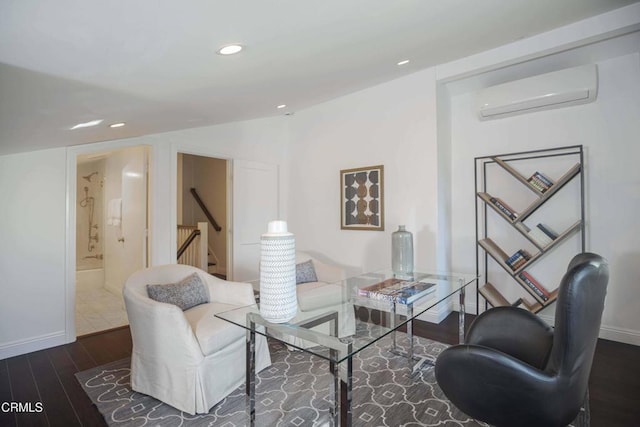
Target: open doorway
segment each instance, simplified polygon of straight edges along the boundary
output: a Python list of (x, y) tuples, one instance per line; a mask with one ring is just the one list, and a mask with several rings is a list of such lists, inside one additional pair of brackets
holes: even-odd
[(124, 283), (130, 274), (148, 265), (148, 181), (147, 170), (148, 148), (140, 146), (77, 156), (76, 171), (76, 295), (75, 315), (76, 337), (121, 326), (128, 324), (122, 293)]
[[(226, 279), (229, 271), (229, 226), (228, 215), (229, 211), (228, 202), (228, 160), (182, 153), (178, 153), (177, 218), (178, 229), (177, 238), (178, 263), (193, 265), (221, 278)], [(185, 244), (193, 234), (198, 235), (187, 245)]]

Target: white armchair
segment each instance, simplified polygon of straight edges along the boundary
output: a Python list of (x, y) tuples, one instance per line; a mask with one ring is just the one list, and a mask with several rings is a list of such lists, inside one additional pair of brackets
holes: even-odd
[[(136, 272), (126, 280), (123, 292), (132, 335), (133, 349), (131, 360), (131, 385), (133, 390), (152, 396), (188, 414), (204, 413), (238, 387), (245, 379), (245, 352), (246, 334), (244, 329), (215, 317), (216, 313), (255, 303), (253, 289), (250, 284), (222, 280), (194, 267), (186, 265), (163, 265)], [(146, 285), (176, 283), (195, 272), (200, 276), (209, 294), (209, 302), (184, 310), (175, 305), (156, 301), (148, 297)], [(256, 335), (256, 372), (260, 371), (271, 364), (267, 341), (262, 335)]]

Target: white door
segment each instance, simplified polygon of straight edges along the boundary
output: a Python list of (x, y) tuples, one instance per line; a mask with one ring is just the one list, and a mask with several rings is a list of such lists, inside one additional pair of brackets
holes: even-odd
[(122, 261), (126, 264), (122, 266), (128, 275), (146, 266), (147, 256), (147, 220), (146, 162), (146, 153), (142, 148), (140, 152), (136, 152), (122, 170), (122, 225), (123, 237), (130, 241), (125, 242)]
[(134, 272), (146, 266), (147, 262), (147, 196), (146, 151), (144, 147), (135, 147), (114, 152), (111, 158), (114, 175), (119, 168), (120, 175), (119, 183), (113, 182), (106, 185), (116, 184), (111, 194), (121, 198), (121, 220), (119, 226), (111, 226), (109, 238), (105, 243), (106, 247), (105, 266), (105, 286), (116, 295), (120, 295), (125, 281)]
[(260, 250), (260, 236), (267, 231), (268, 222), (279, 218), (279, 208), (278, 166), (274, 165), (250, 161), (234, 160), (232, 178), (233, 182), (232, 225), (232, 279), (238, 281), (258, 279), (258, 274)]

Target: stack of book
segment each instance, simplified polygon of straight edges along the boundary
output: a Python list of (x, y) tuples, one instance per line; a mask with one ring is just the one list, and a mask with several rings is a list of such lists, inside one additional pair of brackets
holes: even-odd
[(541, 247), (545, 247), (551, 243), (558, 237), (558, 234), (556, 233), (547, 226), (543, 224), (539, 223), (537, 226), (529, 230), (527, 234), (533, 240)]
[(496, 207), (508, 217), (512, 220), (513, 220), (517, 219), (518, 215), (516, 211), (499, 198), (491, 197), (490, 200)]
[(542, 193), (546, 192), (553, 184), (553, 181), (548, 178), (541, 173), (537, 171), (528, 179), (529, 183), (539, 191)]
[(531, 258), (531, 254), (527, 251), (523, 249), (520, 249), (506, 260), (505, 263), (514, 271), (515, 271), (527, 262)]
[(396, 278), (391, 278), (375, 284), (358, 289), (358, 295), (372, 299), (390, 301), (402, 304), (408, 304), (429, 294), (436, 289), (435, 284), (419, 281), (404, 280)]
[(517, 276), (542, 300), (546, 302), (550, 297), (550, 295), (548, 291), (534, 279), (525, 270)]

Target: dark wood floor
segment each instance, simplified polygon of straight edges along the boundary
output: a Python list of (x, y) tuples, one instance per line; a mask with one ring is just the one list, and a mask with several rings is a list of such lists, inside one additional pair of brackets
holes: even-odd
[[(11, 358), (0, 361), (0, 427), (19, 426), (106, 426), (105, 422), (83, 391), (73, 374), (78, 372), (129, 356), (132, 348), (130, 332), (127, 327), (79, 338), (74, 343)], [(590, 382), (590, 392), (591, 426), (598, 427), (635, 426), (640, 425), (640, 347), (600, 340), (597, 347)], [(417, 321), (413, 329), (417, 335), (452, 344), (457, 341), (457, 317), (455, 313), (437, 326)], [(5, 402), (31, 403), (33, 413), (18, 413), (4, 411), (7, 406)], [(42, 402), (43, 411), (37, 412), (36, 402)], [(467, 326), (473, 318), (469, 317)]]

